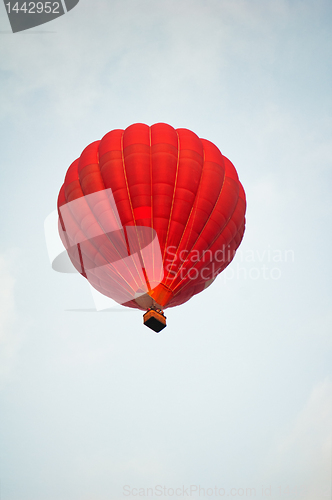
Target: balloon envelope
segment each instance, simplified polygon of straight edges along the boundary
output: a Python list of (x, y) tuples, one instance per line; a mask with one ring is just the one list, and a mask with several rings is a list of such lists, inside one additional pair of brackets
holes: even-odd
[(214, 144), (185, 129), (175, 129), (163, 122), (150, 126), (135, 123), (124, 130), (114, 130), (88, 146), (69, 168), (58, 197), (59, 233), (74, 266), (98, 291), (124, 305), (145, 310), (150, 307), (166, 308), (182, 304), (211, 284), (218, 274), (223, 271), (232, 260), (244, 234), (246, 204), (244, 191), (233, 165)]

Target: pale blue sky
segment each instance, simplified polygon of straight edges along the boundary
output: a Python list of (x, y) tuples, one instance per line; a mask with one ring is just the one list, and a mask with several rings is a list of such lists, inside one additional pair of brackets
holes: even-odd
[[(280, 499), (279, 488), (291, 488), (289, 499), (296, 499), (295, 488), (301, 488), (304, 500), (322, 500), (331, 488), (332, 348), (331, 279), (331, 5), (329, 1), (201, 0), (82, 0), (70, 13), (46, 25), (13, 35), (3, 6), (0, 22), (1, 93), (0, 102), (1, 133), (0, 336), (0, 458), (1, 500), (117, 500), (125, 497), (123, 487), (146, 488), (160, 484), (172, 488), (194, 485), (224, 488), (227, 494), (256, 487), (256, 497), (262, 497), (262, 488), (269, 488)], [(67, 310), (94, 307), (88, 286), (81, 276), (56, 274), (49, 265), (43, 230), (44, 220), (53, 210), (66, 170), (84, 147), (114, 128), (124, 128), (135, 122), (151, 124), (161, 121), (189, 129), (214, 142), (235, 165), (248, 197), (247, 228), (240, 252), (225, 273), (210, 288), (181, 307), (168, 310), (168, 327), (158, 337), (142, 325), (142, 312), (72, 312)]]

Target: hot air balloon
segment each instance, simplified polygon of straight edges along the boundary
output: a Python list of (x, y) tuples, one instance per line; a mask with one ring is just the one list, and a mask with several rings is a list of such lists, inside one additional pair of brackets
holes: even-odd
[(123, 130), (117, 129), (108, 133), (99, 141), (91, 143), (69, 167), (58, 197), (59, 234), (74, 266), (98, 291), (123, 305), (144, 310), (144, 324), (159, 333), (166, 325), (164, 309), (182, 304), (208, 287), (232, 260), (244, 234), (246, 202), (243, 188), (233, 165), (212, 142), (202, 139), (188, 129), (176, 129), (162, 122), (149, 126), (138, 122)]

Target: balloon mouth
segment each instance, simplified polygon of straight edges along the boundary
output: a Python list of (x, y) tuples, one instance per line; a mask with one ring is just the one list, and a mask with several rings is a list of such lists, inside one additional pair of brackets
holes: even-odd
[(169, 303), (175, 293), (172, 290), (162, 283), (160, 283), (148, 293), (153, 300), (158, 304), (162, 306), (161, 308), (165, 308), (165, 306)]
[(167, 305), (173, 296), (173, 292), (164, 284), (160, 283), (155, 287), (145, 293), (140, 289), (137, 290), (135, 300), (136, 304), (142, 309), (146, 309), (152, 308), (159, 309), (163, 309), (167, 307)]

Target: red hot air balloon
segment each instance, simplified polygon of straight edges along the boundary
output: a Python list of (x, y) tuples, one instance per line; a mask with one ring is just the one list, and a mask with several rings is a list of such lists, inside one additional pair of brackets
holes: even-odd
[(135, 123), (124, 130), (113, 130), (97, 141), (89, 145), (69, 168), (58, 197), (59, 233), (74, 266), (100, 292), (126, 306), (145, 310), (144, 323), (157, 332), (167, 325), (163, 310), (183, 303), (209, 286), (232, 260), (244, 234), (246, 204), (244, 191), (233, 165), (214, 144), (185, 129), (175, 129), (163, 122), (150, 126)]

